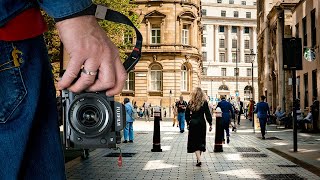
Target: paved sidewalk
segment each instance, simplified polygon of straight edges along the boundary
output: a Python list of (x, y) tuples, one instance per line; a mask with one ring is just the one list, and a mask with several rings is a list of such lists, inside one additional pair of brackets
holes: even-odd
[[(195, 167), (196, 161), (195, 155), (186, 153), (187, 145), (187, 132), (180, 134), (178, 127), (172, 127), (172, 121), (161, 121), (161, 143), (163, 152), (155, 153), (151, 152), (152, 147), (153, 121), (147, 122), (141, 120), (134, 123), (135, 137), (134, 143), (122, 144), (121, 147), (123, 153), (137, 153), (130, 157), (123, 157), (123, 167), (119, 168), (117, 165), (117, 157), (104, 157), (104, 156), (117, 151), (106, 149), (99, 149), (92, 152), (89, 159), (85, 160), (78, 158), (66, 164), (68, 179), (113, 179), (151, 179), (155, 180), (162, 179), (230, 179), (320, 179), (320, 177), (267, 149), (268, 148), (282, 147), (284, 152), (288, 150), (284, 147), (292, 144), (292, 130), (277, 129), (272, 126), (268, 126), (268, 133), (266, 137), (276, 137), (275, 140), (260, 140), (260, 133), (253, 134), (249, 121), (243, 120), (238, 132), (231, 134), (231, 143), (228, 145), (224, 145), (224, 153), (213, 153), (214, 141), (214, 132), (208, 132), (207, 137), (207, 150), (202, 157), (202, 167)], [(319, 142), (320, 136), (318, 135), (299, 134), (299, 139), (302, 145), (308, 145)], [(314, 163), (319, 164), (320, 157)], [(256, 152), (247, 152), (249, 151), (258, 151)]]

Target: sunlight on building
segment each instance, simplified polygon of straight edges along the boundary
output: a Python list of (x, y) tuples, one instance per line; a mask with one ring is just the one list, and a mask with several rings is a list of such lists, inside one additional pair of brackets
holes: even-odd
[(148, 161), (144, 168), (142, 169), (145, 170), (151, 170), (164, 169), (177, 168), (178, 166), (173, 165), (164, 163), (164, 161), (162, 160), (154, 160), (152, 161)]
[(228, 171), (218, 172), (218, 174), (224, 174), (230, 176), (235, 176), (236, 178), (240, 178), (255, 179), (259, 179), (261, 178), (260, 175), (256, 174), (257, 173), (253, 170), (251, 169), (241, 169), (237, 170), (232, 170)]

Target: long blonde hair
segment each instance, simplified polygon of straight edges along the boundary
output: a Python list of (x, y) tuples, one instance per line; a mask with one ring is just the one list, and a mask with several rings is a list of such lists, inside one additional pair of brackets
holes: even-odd
[(206, 97), (204, 93), (200, 87), (198, 87), (192, 92), (191, 96), (191, 100), (190, 98), (189, 104), (188, 106), (191, 111), (198, 111), (203, 105), (206, 100)]

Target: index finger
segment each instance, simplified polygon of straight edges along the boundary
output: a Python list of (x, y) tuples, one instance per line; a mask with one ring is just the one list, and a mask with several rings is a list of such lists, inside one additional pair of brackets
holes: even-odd
[(63, 75), (61, 79), (58, 83), (58, 89), (61, 90), (69, 88), (74, 80), (77, 78), (80, 71), (82, 65), (81, 60), (80, 62), (77, 58), (79, 57), (77, 57), (70, 58), (70, 61), (68, 63), (66, 70)]

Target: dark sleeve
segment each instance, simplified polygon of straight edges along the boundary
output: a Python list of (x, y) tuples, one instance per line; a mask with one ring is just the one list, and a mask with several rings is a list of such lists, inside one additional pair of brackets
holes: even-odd
[(187, 107), (185, 113), (185, 118), (188, 126), (190, 123), (191, 118), (190, 114), (190, 110), (188, 106)]
[(270, 115), (270, 111), (268, 103), (267, 106), (267, 114)]
[(212, 126), (212, 118), (209, 107), (207, 101), (205, 101), (204, 104), (203, 108), (204, 106), (204, 114), (205, 112), (206, 119), (210, 126), (211, 124)]
[(231, 103), (229, 103), (229, 109), (231, 113), (232, 116), (230, 117), (234, 117), (234, 113), (233, 106), (232, 107)]
[[(254, 110), (254, 113), (257, 113), (258, 112), (259, 104), (258, 102), (256, 105), (256, 108)], [(254, 106), (252, 107), (254, 108)]]

